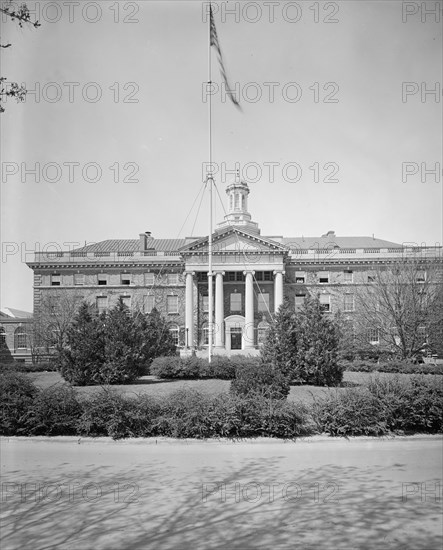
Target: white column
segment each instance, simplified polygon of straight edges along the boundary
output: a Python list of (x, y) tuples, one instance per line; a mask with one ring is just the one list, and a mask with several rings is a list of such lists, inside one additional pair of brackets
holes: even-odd
[(193, 272), (186, 272), (186, 294), (185, 301), (186, 299), (185, 330), (185, 342), (188, 347), (194, 347), (194, 328), (193, 309), (194, 311), (193, 302), (193, 295), (194, 291), (193, 284)]
[(243, 333), (242, 344), (242, 349), (250, 349), (254, 347), (254, 305), (253, 282), (253, 277), (254, 271), (245, 271), (245, 325)]
[(283, 302), (283, 279), (284, 271), (274, 271), (274, 311), (276, 314), (280, 306)]
[(215, 348), (223, 348), (223, 331), (224, 309), (223, 277), (225, 272), (216, 272), (215, 293), (215, 328), (214, 326), (215, 334)]

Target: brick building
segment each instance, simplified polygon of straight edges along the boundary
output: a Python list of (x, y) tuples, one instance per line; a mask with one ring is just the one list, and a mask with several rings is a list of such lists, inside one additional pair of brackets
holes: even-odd
[[(351, 323), (356, 307), (355, 295), (358, 288), (371, 283), (371, 273), (380, 266), (403, 260), (407, 255), (419, 253), (423, 261), (441, 262), (441, 247), (426, 247), (408, 246), (372, 237), (341, 237), (330, 231), (319, 237), (262, 236), (258, 223), (253, 221), (248, 210), (249, 189), (246, 183), (240, 182), (227, 186), (227, 214), (213, 232), (214, 330), (214, 351), (221, 353), (239, 352), (254, 353), (264, 338), (271, 317), (286, 296), (299, 308), (308, 294), (318, 294), (325, 312), (336, 313), (339, 309)], [(155, 307), (169, 319), (171, 331), (179, 347), (205, 348), (208, 343), (208, 237), (175, 239), (157, 238), (148, 231), (131, 240), (107, 240), (71, 251), (35, 254), (34, 261), (27, 263), (34, 272), (34, 312), (38, 311), (47, 296), (63, 293), (95, 304), (100, 311), (108, 309), (121, 297), (128, 306), (148, 313)]]
[(0, 313), (0, 361), (7, 362), (14, 361), (27, 362), (31, 361), (32, 343), (32, 313), (10, 308), (4, 308)]

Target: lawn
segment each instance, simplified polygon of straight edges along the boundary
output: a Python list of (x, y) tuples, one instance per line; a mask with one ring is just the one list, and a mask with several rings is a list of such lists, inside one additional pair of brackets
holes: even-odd
[[(217, 394), (229, 391), (230, 381), (217, 379), (201, 380), (164, 380), (151, 376), (144, 376), (132, 384), (111, 386), (123, 395), (129, 395), (143, 394), (161, 396), (165, 396), (181, 388), (192, 388), (208, 394)], [(331, 389), (314, 386), (292, 386), (288, 399), (294, 401), (299, 400), (309, 403), (316, 397), (321, 397), (329, 391), (344, 391), (345, 387), (366, 385), (372, 377), (377, 376), (384, 378), (400, 376), (408, 378), (408, 374), (399, 375), (383, 373), (344, 372), (343, 388)], [(26, 373), (26, 375), (40, 388), (46, 388), (64, 382), (59, 373), (55, 372)], [(80, 395), (89, 395), (99, 390), (100, 386), (75, 387)]]

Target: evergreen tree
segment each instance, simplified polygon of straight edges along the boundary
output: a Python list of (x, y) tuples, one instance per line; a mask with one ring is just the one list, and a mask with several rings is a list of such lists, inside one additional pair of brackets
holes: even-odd
[(66, 341), (59, 355), (59, 369), (64, 379), (73, 384), (78, 385), (84, 385), (93, 383), (94, 376), (99, 366), (103, 364), (105, 355), (104, 320), (103, 316), (99, 316), (96, 311), (84, 302), (79, 309), (66, 333)]
[(262, 351), (262, 359), (278, 368), (293, 384), (335, 385), (342, 380), (342, 368), (338, 365), (339, 331), (338, 326), (324, 315), (318, 298), (314, 299), (308, 298), (305, 302), (303, 309), (296, 313), (292, 308), (288, 300), (283, 303), (278, 312)]
[(149, 315), (131, 312), (121, 299), (108, 313), (99, 315), (84, 302), (80, 308), (66, 334), (66, 342), (59, 356), (60, 371), (65, 380), (75, 385), (108, 384), (129, 383), (147, 371), (150, 364), (155, 357), (176, 354), (176, 349), (167, 322), (156, 309)]
[(97, 382), (110, 384), (117, 383), (124, 383), (134, 380), (143, 374), (145, 364), (144, 355), (142, 352), (143, 340), (144, 335), (135, 319), (131, 314), (129, 309), (120, 298), (116, 306), (109, 311), (105, 318), (105, 359), (103, 364), (93, 378)]
[(296, 324), (296, 317), (288, 299), (285, 299), (278, 311), (271, 326), (266, 340), (261, 351), (261, 356), (264, 363), (268, 363), (277, 367), (282, 374), (292, 381), (298, 381), (293, 379), (297, 369), (296, 367), (297, 335), (295, 328)]
[(146, 367), (150, 365), (154, 358), (164, 356), (176, 355), (176, 348), (167, 322), (157, 309), (155, 308), (147, 315), (140, 314), (136, 315), (135, 320), (139, 330), (143, 336), (141, 350)]

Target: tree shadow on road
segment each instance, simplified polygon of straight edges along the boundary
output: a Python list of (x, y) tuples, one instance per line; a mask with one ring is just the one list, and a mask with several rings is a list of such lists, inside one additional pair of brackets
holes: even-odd
[[(253, 460), (244, 460), (241, 465), (224, 471), (197, 464), (192, 475), (184, 475), (179, 467), (167, 467), (163, 462), (152, 460), (116, 474), (116, 467), (98, 467), (73, 472), (71, 467), (64, 476), (62, 464), (53, 475), (43, 477), (31, 472), (14, 479), (4, 480), (11, 483), (3, 497), (2, 549), (92, 549), (117, 550), (218, 549), (241, 550), (263, 548), (316, 550), (321, 549), (397, 549), (432, 550), (441, 548), (441, 502), (430, 497), (424, 501), (411, 483), (406, 498), (401, 483), (392, 479), (393, 469), (403, 470), (401, 462), (389, 467), (358, 468), (351, 466), (343, 467), (331, 464), (321, 469), (308, 468), (280, 474), (281, 458), (275, 457)], [(437, 480), (428, 480), (428, 489)]]

